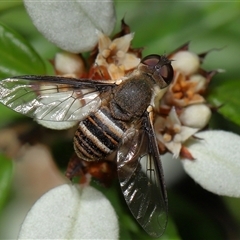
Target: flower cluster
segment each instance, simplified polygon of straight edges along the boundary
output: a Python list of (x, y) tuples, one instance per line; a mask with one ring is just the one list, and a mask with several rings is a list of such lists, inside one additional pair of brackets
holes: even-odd
[[(91, 51), (90, 56), (85, 62), (82, 56), (75, 54), (66, 52), (57, 54), (53, 62), (57, 74), (65, 76), (69, 76), (81, 78), (85, 77), (87, 78), (99, 80), (101, 79), (108, 80), (116, 80), (121, 78), (136, 68), (140, 62), (142, 54), (141, 55), (142, 49), (133, 49), (130, 45), (135, 33), (130, 32), (129, 27), (122, 20), (122, 30), (111, 39), (106, 35), (99, 31), (97, 32), (98, 38), (98, 43), (96, 47)], [(84, 65), (88, 65), (88, 67)]]
[(172, 60), (172, 64), (174, 71), (174, 78), (167, 91), (161, 100), (155, 124), (155, 130), (161, 153), (169, 151), (177, 158), (179, 155), (186, 158), (190, 159), (194, 158), (184, 145), (184, 143), (198, 131), (206, 127), (211, 116), (211, 110), (204, 97), (206, 93), (207, 87), (211, 79), (217, 71), (213, 71), (207, 72), (201, 68), (201, 65), (203, 58), (206, 54), (202, 54), (198, 55), (190, 51), (189, 50), (189, 44), (185, 44), (172, 53), (168, 57)]
[[(170, 152), (175, 158), (180, 157), (182, 165), (187, 173), (204, 188), (218, 194), (232, 196), (240, 196), (240, 189), (236, 189), (234, 184), (229, 188), (229, 182), (239, 182), (239, 171), (233, 171), (233, 169), (240, 169), (236, 154), (240, 141), (239, 136), (230, 132), (214, 130), (207, 130), (210, 117), (214, 108), (209, 105), (206, 100), (206, 95), (211, 78), (220, 70), (209, 71), (204, 70), (201, 65), (205, 57), (209, 52), (202, 53), (197, 55), (189, 50), (189, 44), (187, 43), (167, 56), (172, 61), (172, 65), (174, 69), (174, 80), (166, 91), (164, 96), (156, 96), (154, 103), (155, 118), (154, 126), (160, 153)], [(137, 67), (142, 57), (142, 48), (135, 49), (130, 46), (134, 35), (126, 24), (122, 22), (122, 30), (110, 39), (106, 29), (103, 33), (100, 29), (92, 35), (94, 39), (97, 35), (98, 43), (96, 46), (92, 45), (90, 55), (76, 54), (75, 53), (84, 52), (86, 46), (82, 46), (81, 51), (77, 48), (73, 51), (70, 43), (70, 48), (64, 48), (67, 52), (57, 54), (53, 62), (57, 74), (70, 77), (94, 79), (97, 80), (110, 80), (122, 78)], [(86, 166), (87, 169), (93, 169), (95, 175), (101, 175), (109, 172), (109, 168), (101, 167)], [(234, 143), (230, 145), (228, 139), (235, 139)], [(81, 44), (88, 41), (87, 34)], [(102, 169), (101, 172), (95, 172), (96, 169)], [(69, 29), (66, 25), (65, 32)], [(225, 179), (225, 181), (219, 181), (219, 179)], [(45, 24), (40, 26), (44, 28)], [(48, 38), (48, 34), (44, 35)], [(96, 30), (95, 26), (92, 27)]]
[[(175, 157), (182, 156), (192, 160), (194, 158), (184, 145), (184, 142), (206, 126), (211, 116), (211, 110), (204, 97), (208, 85), (211, 79), (217, 71), (206, 72), (201, 67), (201, 63), (205, 54), (198, 55), (189, 51), (189, 45), (185, 44), (167, 57), (172, 60), (172, 64), (174, 69), (174, 80), (159, 103), (156, 110), (155, 130), (161, 154), (170, 151)], [(132, 49), (131, 44), (134, 34), (130, 32), (130, 28), (122, 20), (122, 30), (114, 36), (112, 40), (101, 32), (98, 32), (98, 45), (91, 53), (88, 62), (90, 66), (87, 72), (82, 56), (70, 53), (58, 53), (53, 61), (57, 74), (61, 74), (65, 76), (82, 77), (87, 77), (93, 79), (109, 79), (114, 80), (122, 78), (129, 72), (135, 69), (140, 62), (142, 49)]]
[[(218, 71), (205, 71), (201, 66), (203, 60), (207, 53), (197, 55), (189, 50), (189, 44), (185, 44), (167, 56), (171, 60), (174, 71), (174, 77), (173, 81), (163, 96), (156, 96), (154, 108), (154, 126), (160, 153), (170, 152), (175, 158), (179, 157), (186, 172), (198, 183), (204, 188), (217, 194), (238, 197), (240, 196), (240, 187), (235, 183), (240, 182), (240, 154), (238, 150), (240, 139), (238, 135), (229, 132), (212, 130), (202, 131), (206, 129), (213, 109), (207, 102), (205, 98), (209, 84), (212, 78)], [(51, 2), (41, 1), (39, 5), (30, 0), (24, 0), (24, 4), (36, 27), (50, 41), (67, 52), (57, 53), (52, 62), (56, 75), (68, 77), (101, 80), (112, 80), (121, 79), (136, 68), (142, 59), (142, 48), (137, 49), (131, 48), (131, 42), (134, 36), (129, 27), (122, 21), (122, 30), (111, 39), (109, 37), (115, 25), (115, 10), (111, 1), (100, 3), (78, 1), (70, 2), (59, 1)], [(104, 161), (82, 163), (81, 168), (76, 168), (80, 160), (73, 157), (70, 161), (67, 172), (73, 172), (67, 177), (71, 178), (76, 172), (85, 177), (82, 181), (87, 184), (82, 188), (65, 185), (48, 193), (40, 199), (30, 211), (20, 231), (19, 238), (48, 238), (52, 236), (56, 238), (69, 238), (69, 232), (71, 237), (82, 238), (100, 238), (117, 239), (119, 235), (118, 217), (105, 196), (88, 186), (88, 174), (96, 178), (102, 179), (105, 185), (113, 180), (115, 167)], [(51, 101), (76, 97), (68, 94), (67, 87), (60, 90), (56, 86), (46, 93), (41, 95), (41, 101), (46, 107), (52, 92), (59, 93)], [(37, 120), (40, 124), (53, 129), (66, 129), (78, 124), (78, 120), (70, 122), (56, 122)], [(7, 151), (9, 155), (18, 153), (22, 146), (18, 139), (11, 147), (14, 151)], [(5, 131), (2, 138), (2, 144), (6, 146), (5, 136), (9, 135), (10, 131)], [(81, 101), (75, 101), (73, 108), (78, 110), (81, 106)], [(11, 134), (11, 141), (19, 137), (15, 133)], [(101, 211), (96, 215), (95, 205)], [(38, 228), (31, 228), (36, 221)], [(89, 55), (81, 54), (87, 51), (91, 51)], [(38, 159), (47, 157), (38, 154)], [(39, 90), (44, 90), (44, 83)], [(30, 149), (26, 148), (26, 156)]]
[[(239, 196), (239, 191), (234, 188), (229, 188), (230, 177), (232, 182), (238, 181), (239, 175), (230, 170), (228, 166), (238, 164), (235, 154), (237, 143), (232, 145), (232, 149), (229, 145), (228, 150), (225, 154), (226, 139), (236, 139), (236, 141), (240, 141), (239, 137), (232, 133), (224, 131), (210, 130), (206, 130), (214, 108), (206, 100), (206, 96), (209, 84), (212, 78), (220, 70), (206, 71), (201, 66), (203, 61), (208, 52), (197, 55), (189, 50), (189, 44), (187, 43), (171, 53), (167, 57), (171, 60), (174, 71), (174, 78), (163, 96), (156, 96), (154, 109), (155, 113), (154, 127), (158, 145), (161, 154), (168, 152), (172, 154), (174, 158), (180, 158), (185, 171), (197, 182), (203, 187), (208, 190), (218, 194), (232, 196)], [(57, 74), (82, 78), (89, 78), (99, 80), (113, 80), (122, 78), (137, 67), (142, 57), (142, 48), (135, 49), (131, 47), (131, 41), (134, 35), (126, 24), (122, 21), (122, 30), (111, 39), (103, 33), (98, 32), (98, 44), (91, 52), (89, 57), (84, 59), (82, 55), (78, 55), (71, 53), (61, 53), (57, 54), (53, 62)], [(94, 172), (94, 176), (98, 178), (102, 181), (103, 176), (108, 176), (111, 171), (111, 166), (104, 167), (94, 166), (90, 163), (85, 165), (87, 173)], [(74, 161), (71, 160), (68, 167), (67, 172), (71, 172)], [(228, 179), (228, 181), (221, 182), (218, 178)], [(102, 182), (105, 186), (109, 178)], [(230, 172), (226, 177), (223, 176)]]

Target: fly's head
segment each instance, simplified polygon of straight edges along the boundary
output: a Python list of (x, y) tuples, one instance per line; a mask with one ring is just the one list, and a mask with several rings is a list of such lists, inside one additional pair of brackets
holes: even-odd
[(160, 89), (166, 88), (172, 82), (174, 73), (171, 63), (171, 62), (166, 56), (162, 55), (152, 54), (153, 55), (149, 55), (142, 59), (140, 65), (139, 63), (138, 69), (141, 73), (148, 76), (154, 83), (155, 84), (157, 84)]

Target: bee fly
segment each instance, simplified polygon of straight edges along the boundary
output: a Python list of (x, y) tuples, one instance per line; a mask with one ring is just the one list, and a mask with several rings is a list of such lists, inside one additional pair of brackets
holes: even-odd
[(118, 80), (97, 80), (68, 78), (57, 76), (23, 76), (10, 78), (0, 81), (0, 102), (15, 111), (31, 117), (39, 121), (60, 123), (80, 122), (74, 137), (74, 149), (79, 158), (86, 161), (98, 161), (105, 160), (114, 153), (117, 164), (117, 171), (121, 189), (127, 204), (133, 215), (146, 232), (153, 237), (158, 237), (164, 232), (167, 222), (167, 198), (159, 152), (153, 128), (153, 110), (165, 89), (173, 79), (173, 69), (170, 61), (165, 56), (149, 55), (141, 60), (137, 68), (127, 76)]

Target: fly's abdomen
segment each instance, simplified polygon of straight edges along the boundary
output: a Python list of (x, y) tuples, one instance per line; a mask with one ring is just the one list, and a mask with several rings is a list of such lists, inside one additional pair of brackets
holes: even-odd
[(116, 150), (122, 138), (123, 133), (127, 130), (123, 122), (115, 119), (111, 115), (109, 108), (103, 107), (96, 112), (90, 115), (85, 119), (81, 121), (77, 130), (74, 137), (74, 145), (75, 151), (79, 158), (88, 161), (92, 161), (104, 158), (106, 156)]

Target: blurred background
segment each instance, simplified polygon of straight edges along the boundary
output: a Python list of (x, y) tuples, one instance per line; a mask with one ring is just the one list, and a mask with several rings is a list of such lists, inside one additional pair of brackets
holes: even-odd
[[(216, 129), (222, 129), (240, 133), (240, 100), (239, 96), (240, 82), (239, 66), (240, 60), (240, 2), (234, 1), (223, 2), (215, 1), (208, 2), (204, 1), (115, 1), (117, 22), (114, 33), (119, 31), (122, 17), (135, 34), (132, 45), (136, 47), (144, 47), (143, 56), (153, 53), (158, 54), (168, 53), (190, 41), (190, 49), (196, 53), (202, 53), (213, 49), (204, 60), (203, 68), (207, 70), (224, 69), (224, 73), (216, 75), (210, 85), (209, 98), (210, 102), (217, 98), (220, 102), (229, 103), (233, 109), (233, 113), (229, 114), (228, 107), (213, 115), (210, 127)], [(27, 167), (22, 170), (18, 162), (13, 164), (2, 153), (0, 163), (0, 239), (10, 239), (16, 237), (17, 228), (29, 208), (38, 197), (52, 187), (61, 184), (66, 181), (58, 169), (64, 172), (67, 162), (72, 150), (71, 143), (71, 133), (63, 131), (51, 140), (41, 137), (43, 144), (40, 148), (34, 149), (31, 156), (22, 156), (21, 160), (28, 162)], [(220, 197), (204, 190), (185, 174), (179, 165), (177, 172), (174, 164), (170, 164), (165, 173), (167, 181), (169, 204), (169, 224), (165, 233), (161, 239), (240, 239), (239, 231), (240, 227), (240, 200), (236, 198)], [(49, 60), (54, 58), (55, 53), (60, 51), (57, 47), (50, 43), (36, 30), (22, 5), (21, 1), (0, 1), (0, 22), (13, 29), (27, 40), (44, 61), (48, 75), (53, 72)], [(9, 152), (16, 148), (16, 132), (26, 139), (31, 138), (31, 131), (37, 127), (33, 122), (11, 112), (0, 106), (0, 128), (5, 129), (8, 124), (10, 130), (15, 129), (9, 132), (0, 131), (0, 146), (7, 148), (7, 143), (14, 145)], [(96, 185), (96, 187), (105, 193), (111, 200), (119, 216), (121, 224), (121, 239), (150, 239), (139, 227), (131, 216), (119, 192), (117, 181), (110, 189), (104, 189)], [(39, 165), (43, 158), (48, 160), (45, 167), (38, 165), (31, 166), (32, 155)], [(52, 131), (37, 129), (39, 136), (57, 134)], [(20, 134), (15, 122), (22, 124), (20, 129), (26, 129), (27, 134)], [(224, 86), (235, 84), (233, 89)], [(36, 153), (40, 157), (35, 159)], [(54, 160), (59, 168), (53, 164)], [(26, 176), (30, 173), (35, 176)], [(3, 53), (0, 60), (0, 67), (2, 59)], [(24, 194), (24, 198), (18, 197)], [(48, 149), (46, 143), (50, 144)], [(20, 201), (15, 201), (16, 197)], [(15, 58), (19, 57), (16, 53)]]

